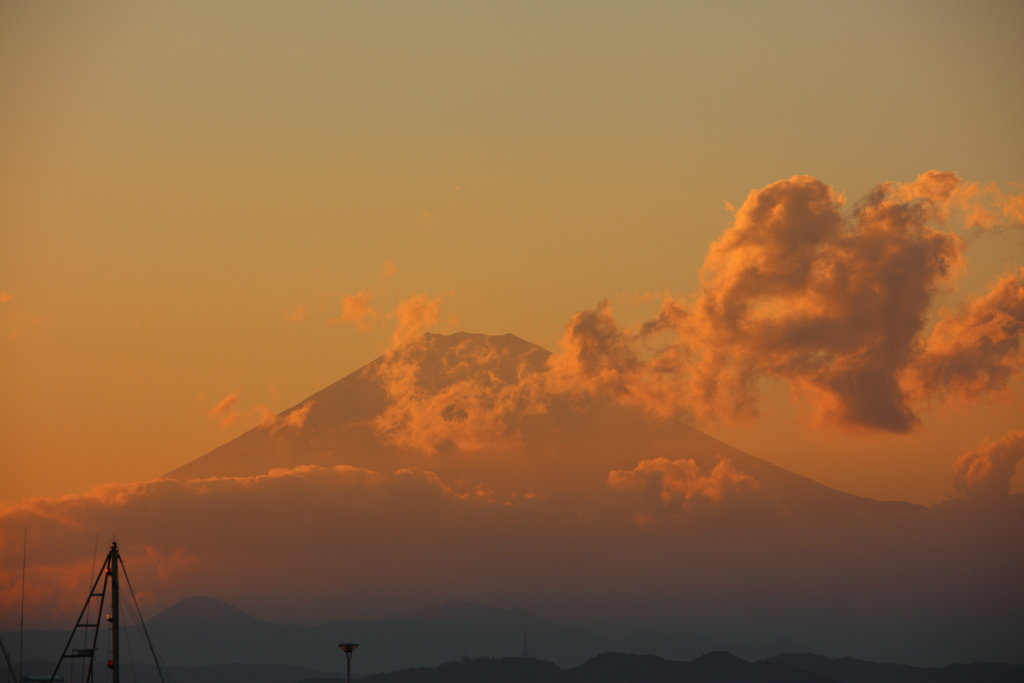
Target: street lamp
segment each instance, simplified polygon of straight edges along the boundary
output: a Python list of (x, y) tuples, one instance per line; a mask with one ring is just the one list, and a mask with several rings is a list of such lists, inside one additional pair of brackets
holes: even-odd
[(352, 654), (359, 645), (356, 643), (343, 643), (338, 646), (345, 653), (346, 659), (346, 683), (350, 683), (350, 665)]

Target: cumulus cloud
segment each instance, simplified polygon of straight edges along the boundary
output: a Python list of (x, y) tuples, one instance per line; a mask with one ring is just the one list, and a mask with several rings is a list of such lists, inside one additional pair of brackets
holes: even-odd
[(549, 385), (553, 390), (608, 395), (662, 416), (689, 413), (709, 420), (757, 415), (759, 381), (767, 377), (784, 382), (796, 397), (811, 407), (818, 420), (849, 428), (908, 433), (919, 423), (920, 402), (943, 392), (975, 397), (1005, 388), (1009, 377), (1020, 369), (1021, 276), (1006, 277), (987, 295), (958, 310), (946, 312), (929, 336), (926, 329), (937, 293), (951, 287), (965, 268), (965, 242), (949, 226), (961, 218), (969, 228), (981, 207), (998, 205), (1002, 216), (1013, 217), (1017, 200), (963, 181), (955, 173), (931, 171), (908, 183), (883, 182), (848, 211), (843, 197), (824, 182), (800, 175), (751, 192), (735, 213), (732, 224), (710, 248), (701, 272), (701, 288), (684, 301), (666, 297), (660, 314), (634, 331), (618, 327), (606, 302), (574, 316), (567, 326), (560, 353), (550, 361)]
[(963, 267), (963, 242), (956, 235), (931, 227), (930, 222), (944, 218), (953, 177), (923, 176), (910, 185), (882, 184), (858, 207), (851, 222), (843, 218), (840, 199), (830, 187), (808, 176), (795, 177), (752, 192), (737, 212), (734, 223), (711, 248), (702, 272), (702, 287), (695, 304), (695, 332), (704, 347), (694, 376), (698, 402), (733, 415), (752, 411), (757, 377), (770, 376), (787, 381), (794, 390), (809, 398), (820, 418), (839, 424), (902, 432), (911, 430), (918, 420), (898, 379), (911, 360), (933, 298), (941, 285)]
[(959, 492), (975, 498), (1006, 498), (1010, 492), (1011, 480), (1020, 461), (1024, 459), (1024, 431), (1014, 431), (997, 441), (985, 440), (975, 448), (964, 452), (955, 462), (953, 468), (953, 486)]
[(0, 305), (8, 302), (14, 298), (14, 296), (6, 291), (0, 291)]
[(434, 454), (445, 443), (470, 452), (487, 447), (511, 446), (519, 441), (510, 417), (543, 411), (546, 407), (539, 397), (541, 375), (537, 372), (540, 360), (535, 354), (521, 360), (507, 349), (495, 347), (486, 337), (470, 336), (443, 354), (433, 347), (431, 336), (424, 336), (388, 351), (375, 368), (376, 374), (384, 386), (389, 398), (388, 406), (372, 422), (386, 442)]
[[(1004, 278), (987, 295), (942, 313), (931, 331), (936, 295), (952, 287), (966, 268), (966, 243), (952, 227), (976, 227), (1014, 219), (1020, 197), (970, 183), (951, 172), (928, 171), (910, 182), (884, 182), (851, 207), (837, 190), (810, 176), (795, 176), (750, 192), (704, 260), (698, 291), (685, 299), (664, 295), (659, 315), (633, 328), (619, 326), (607, 301), (571, 317), (556, 353), (545, 365), (500, 383), (467, 376), (432, 393), (419, 386), (416, 367), (404, 353), (391, 353), (382, 373), (391, 403), (375, 424), (389, 442), (433, 452), (444, 442), (469, 450), (516, 441), (515, 413), (546, 410), (555, 397), (601, 396), (658, 416), (726, 420), (757, 415), (762, 380), (778, 380), (822, 422), (851, 429), (908, 433), (920, 423), (919, 411), (937, 396), (972, 400), (1006, 390), (1021, 365), (1021, 274)], [(392, 351), (410, 342), (440, 319), (441, 299), (420, 295), (406, 299), (385, 316), (371, 306), (369, 290), (345, 299), (343, 318), (364, 326), (383, 317), (393, 321)]]
[(940, 395), (970, 401), (982, 396), (1005, 391), (1010, 378), (1024, 366), (1021, 338), (1024, 333), (1024, 267), (1017, 272), (999, 279), (986, 295), (969, 300), (958, 308), (943, 310), (940, 318), (927, 340), (924, 353), (916, 361), (909, 381), (920, 396)]
[(931, 170), (922, 174), (914, 181), (909, 183), (885, 183), (879, 186), (900, 202), (910, 202), (925, 198), (935, 220), (946, 221), (957, 215), (965, 228), (990, 229), (1009, 225), (1024, 226), (1024, 194), (1015, 194), (1004, 191), (993, 183), (983, 187), (977, 183), (963, 180), (956, 173)]
[[(680, 342), (656, 348), (647, 342), (661, 329), (657, 324), (648, 324), (638, 334), (619, 327), (613, 316), (610, 304), (605, 300), (596, 309), (576, 314), (568, 323), (560, 344), (563, 350), (549, 359), (545, 381), (547, 389), (554, 393), (601, 395), (610, 396), (624, 405), (638, 405), (662, 417), (678, 413), (687, 403), (688, 395), (681, 371), (684, 349)], [(678, 310), (671, 299), (665, 299), (663, 314), (669, 320)]]

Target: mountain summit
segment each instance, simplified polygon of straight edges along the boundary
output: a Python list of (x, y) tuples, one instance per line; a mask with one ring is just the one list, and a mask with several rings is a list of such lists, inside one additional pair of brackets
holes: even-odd
[(550, 495), (605, 489), (617, 480), (629, 489), (637, 478), (671, 479), (685, 463), (685, 477), (700, 477), (710, 485), (745, 481), (762, 499), (793, 513), (837, 518), (861, 512), (915, 508), (905, 503), (883, 503), (839, 492), (773, 465), (716, 440), (680, 420), (654, 418), (633, 407), (594, 397), (553, 393), (543, 381), (551, 353), (511, 334), (496, 336), (460, 333), (448, 335), (427, 334), (395, 349), (279, 414), (272, 424), (262, 424), (165, 476), (181, 480), (214, 477), (260, 476), (272, 470), (308, 466), (349, 466), (387, 473), (412, 466), (428, 470), (447, 480), (458, 479), (516, 493)]

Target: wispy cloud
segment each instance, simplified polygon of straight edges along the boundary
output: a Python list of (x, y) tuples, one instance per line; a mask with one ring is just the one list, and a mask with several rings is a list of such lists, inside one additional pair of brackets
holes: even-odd
[(354, 323), (361, 331), (369, 331), (383, 315), (372, 305), (373, 293), (369, 290), (364, 290), (352, 295), (345, 295), (341, 302), (341, 313), (339, 317), (331, 321), (332, 323), (349, 322)]
[(392, 345), (397, 346), (406, 341), (418, 336), (438, 322), (441, 311), (441, 299), (437, 297), (430, 297), (426, 295), (415, 295), (399, 303), (392, 314), (395, 320), (395, 327), (392, 337)]
[(307, 310), (306, 306), (299, 304), (290, 312), (284, 313), (284, 318), (289, 321), (296, 322), (303, 320), (307, 317)]
[(314, 405), (314, 401), (310, 400), (295, 408), (279, 416), (274, 414), (268, 407), (260, 405), (256, 408), (261, 414), (258, 427), (275, 433), (288, 428), (301, 431)]
[(209, 415), (219, 420), (222, 424), (227, 425), (232, 424), (238, 420), (240, 415), (235, 407), (240, 397), (240, 391), (234, 391), (225, 396), (209, 411)]

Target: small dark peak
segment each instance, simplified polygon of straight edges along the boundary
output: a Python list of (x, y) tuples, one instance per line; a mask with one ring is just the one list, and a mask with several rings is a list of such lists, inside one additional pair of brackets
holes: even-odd
[(727, 651), (720, 650), (716, 651), (710, 652), (695, 659), (694, 662), (702, 661), (713, 662), (720, 662), (735, 661), (744, 662), (745, 660)]
[(608, 672), (626, 672), (637, 671), (662, 666), (669, 661), (655, 655), (622, 653), (623, 652), (607, 652), (595, 656), (589, 659), (576, 668), (576, 671), (583, 673), (595, 671)]
[(192, 622), (217, 623), (252, 621), (256, 620), (241, 610), (228, 603), (218, 599), (206, 596), (195, 596), (183, 599), (166, 609), (151, 620), (152, 623), (172, 623), (179, 624)]
[(696, 658), (692, 662), (693, 665), (703, 667), (725, 670), (749, 666), (749, 662), (727, 651), (713, 651)]

